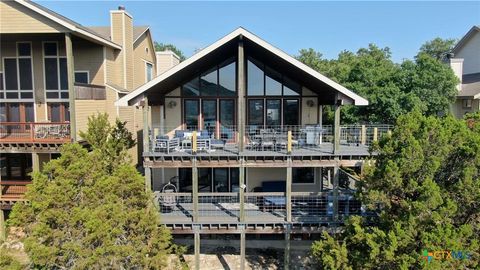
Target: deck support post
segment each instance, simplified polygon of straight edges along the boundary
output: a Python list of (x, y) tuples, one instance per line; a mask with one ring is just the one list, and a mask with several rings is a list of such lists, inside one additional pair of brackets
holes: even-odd
[(318, 125), (321, 131), (319, 140), (319, 144), (322, 144), (323, 142), (322, 138), (323, 128), (323, 105), (318, 105)]
[(160, 114), (159, 117), (160, 118), (159, 121), (160, 135), (165, 135), (165, 121), (164, 106), (162, 103), (159, 107)]
[(360, 142), (362, 145), (366, 145), (367, 139), (367, 130), (365, 125), (362, 125), (361, 128), (361, 137)]
[(282, 269), (288, 270), (290, 267), (290, 241), (291, 231), (290, 233), (291, 228), (291, 224), (286, 224), (285, 231), (285, 240), (284, 259), (284, 268)]
[(334, 167), (333, 178), (333, 218), (334, 222), (337, 222), (339, 218), (338, 213), (338, 202), (339, 192), (338, 188), (339, 184), (339, 176), (340, 170), (339, 168), (338, 157), (335, 158), (336, 162), (336, 163)]
[(0, 208), (0, 242), (2, 242), (6, 240), (6, 230), (5, 221), (4, 210), (1, 210)]
[(75, 94), (74, 83), (75, 79), (74, 70), (74, 63), (73, 48), (72, 41), (70, 33), (65, 33), (65, 47), (67, 62), (68, 89), (69, 97), (69, 105), (70, 127), (70, 134), (72, 141), (76, 141), (76, 121), (75, 104), (76, 92)]
[(288, 222), (292, 222), (292, 216), (291, 218), (292, 208), (291, 196), (292, 190), (292, 161), (290, 155), (287, 159), (287, 163), (286, 188), (286, 221)]
[(148, 191), (152, 191), (152, 183), (151, 168), (149, 167), (145, 167), (145, 165), (144, 166), (145, 187), (145, 190)]
[(238, 143), (239, 153), (242, 153), (244, 151), (244, 147), (245, 139), (244, 140), (245, 132), (245, 103), (246, 83), (245, 68), (244, 45), (241, 35), (238, 44), (238, 100), (237, 104), (238, 108), (237, 120), (238, 128)]
[(35, 171), (40, 171), (40, 163), (39, 154), (37, 153), (32, 153), (32, 170)]
[(198, 213), (199, 215), (198, 206), (198, 174), (197, 161), (196, 157), (192, 157), (192, 193), (193, 213), (193, 222), (196, 223), (198, 222)]
[(246, 239), (245, 232), (245, 227), (242, 225), (240, 236), (240, 270), (244, 270), (245, 269), (245, 265), (246, 257), (245, 259), (246, 253), (246, 244), (245, 237)]
[(333, 154), (336, 155), (338, 154), (340, 146), (340, 134), (341, 136), (340, 129), (340, 109), (341, 107), (339, 103), (340, 103), (338, 100), (337, 102), (334, 106), (334, 133)]
[(195, 228), (194, 231), (194, 251), (195, 265), (195, 269), (198, 270), (200, 269), (200, 235), (199, 228)]
[(239, 212), (240, 210), (239, 217), (239, 222), (245, 222), (245, 209), (244, 211), (245, 204), (244, 206), (245, 200), (245, 174), (244, 159), (240, 157), (239, 178), (239, 203), (240, 207)]
[(143, 103), (143, 132), (142, 130), (143, 136), (143, 152), (149, 152), (151, 151), (150, 146), (150, 138), (149, 133), (150, 129), (149, 124), (149, 110), (148, 99), (149, 98), (145, 97)]

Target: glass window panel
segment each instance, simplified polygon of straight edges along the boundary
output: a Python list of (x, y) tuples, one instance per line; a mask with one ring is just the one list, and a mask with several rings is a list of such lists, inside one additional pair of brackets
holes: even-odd
[(26, 59), (19, 58), (19, 65), (20, 85), (20, 89), (23, 90), (33, 90), (32, 77), (32, 69), (31, 60), (30, 58)]
[(31, 44), (29, 43), (18, 43), (18, 55), (21, 56), (30, 56), (31, 54)]
[(8, 122), (21, 122), (20, 115), (20, 104), (18, 103), (10, 103), (6, 106), (8, 106), (7, 119)]
[(214, 171), (214, 178), (213, 176), (214, 182), (214, 192), (229, 192), (229, 187), (228, 182), (229, 175), (228, 168), (215, 168)]
[(220, 121), (221, 125), (228, 126), (233, 126), (234, 124), (234, 112), (235, 108), (234, 103), (235, 105), (234, 100), (220, 100)]
[(201, 192), (212, 192), (212, 170), (209, 168), (199, 168), (198, 171), (198, 191)]
[(199, 96), (200, 92), (199, 89), (199, 78), (197, 77), (195, 78), (189, 82), (183, 85), (182, 89), (183, 91), (183, 95), (186, 96)]
[(146, 63), (146, 78), (147, 82), (151, 80), (153, 76), (153, 68), (152, 64), (148, 63)]
[(6, 103), (0, 103), (0, 122), (6, 122), (8, 121), (7, 116), (7, 110)]
[(33, 103), (26, 103), (24, 104), (25, 112), (25, 121), (28, 122), (35, 122), (34, 110)]
[(0, 90), (4, 90), (3, 79), (3, 73), (0, 73)]
[(235, 96), (236, 90), (236, 61), (234, 61), (226, 65), (220, 67), (219, 72), (219, 83), (220, 87), (219, 94), (221, 96)]
[(197, 129), (198, 125), (199, 105), (199, 101), (197, 100), (185, 100), (184, 107), (184, 112), (185, 124), (187, 125), (187, 129)]
[(293, 100), (287, 100), (287, 98), (284, 102), (283, 114), (284, 120), (284, 125), (299, 125), (299, 101), (295, 99)]
[(17, 63), (16, 59), (6, 59), (4, 60), (5, 82), (5, 89), (8, 90), (18, 90), (17, 68)]
[(179, 168), (179, 180), (178, 184), (180, 192), (192, 192), (192, 169), (190, 168)]
[(292, 183), (296, 183), (311, 184), (315, 183), (314, 174), (314, 168), (306, 167), (308, 168), (293, 168), (292, 171)]
[(210, 136), (214, 135), (216, 130), (217, 112), (217, 107), (216, 100), (203, 100), (202, 103), (202, 112), (204, 129), (208, 131)]
[(21, 92), (20, 95), (21, 98), (24, 99), (29, 99), (33, 98), (33, 92)]
[(290, 79), (286, 77), (284, 77), (284, 86), (283, 91), (284, 91), (283, 95), (295, 96), (299, 96), (301, 93), (301, 86), (295, 82)]
[(264, 110), (263, 105), (264, 107), (263, 100), (249, 100), (248, 115), (249, 115), (248, 124), (251, 125), (263, 125)]
[(66, 58), (61, 58), (59, 59), (60, 67), (60, 89), (64, 90), (68, 90), (68, 81), (67, 66), (67, 62)]
[(217, 69), (215, 68), (210, 70), (203, 74), (200, 78), (200, 83), (201, 95), (204, 96), (216, 96), (217, 94), (217, 77), (218, 79), (217, 73)]
[[(57, 59), (55, 58), (46, 58), (44, 59), (45, 63), (45, 70), (44, 68), (45, 74), (45, 79), (46, 89), (49, 90), (57, 90), (59, 89), (58, 84), (58, 66)], [(48, 94), (47, 92), (47, 96), (48, 98)]]
[(239, 192), (239, 168), (230, 168), (230, 190), (231, 188), (230, 192)]
[(57, 54), (57, 44), (55, 43), (44, 43), (44, 55), (47, 56), (56, 56)]
[(58, 99), (59, 97), (59, 93), (57, 92), (46, 92), (46, 97), (49, 99)]
[(266, 95), (271, 95), (278, 96), (282, 95), (282, 93), (281, 74), (267, 67), (266, 66), (265, 87), (266, 91)]
[(247, 89), (248, 95), (252, 96), (255, 95), (264, 95), (264, 73), (262, 69), (262, 64), (252, 58), (248, 58), (247, 65)]
[(58, 103), (51, 103), (50, 105), (49, 103), (50, 111), (50, 121), (53, 122), (61, 122), (61, 111), (60, 104)]
[(82, 83), (87, 84), (89, 83), (88, 78), (88, 73), (86, 72), (75, 72), (75, 82), (78, 83)]
[(65, 103), (63, 104), (64, 106), (64, 121), (70, 121), (70, 114), (69, 107), (69, 103)]
[(61, 92), (61, 98), (64, 99), (68, 99), (69, 97), (69, 96), (68, 92)]
[(277, 126), (281, 125), (280, 111), (281, 109), (281, 101), (277, 99), (278, 100), (267, 100), (266, 103), (267, 110), (266, 113), (266, 124), (269, 126)]
[(8, 91), (6, 94), (6, 98), (9, 99), (17, 99), (18, 97), (18, 93), (16, 92), (12, 93), (12, 92), (9, 93)]

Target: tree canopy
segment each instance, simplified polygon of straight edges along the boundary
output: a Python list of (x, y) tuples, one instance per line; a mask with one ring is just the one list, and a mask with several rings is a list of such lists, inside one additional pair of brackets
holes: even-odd
[(419, 54), (424, 53), (438, 60), (444, 60), (446, 59), (448, 54), (451, 52), (457, 41), (456, 39), (443, 39), (439, 37), (436, 38), (430, 41), (425, 42), (420, 48), (419, 50)]
[[(467, 120), (457, 120), (450, 116), (442, 118), (422, 116), (420, 112), (415, 111), (398, 118), (396, 126), (391, 136), (383, 138), (373, 150), (378, 152), (373, 165), (366, 166), (358, 196), (363, 203), (371, 209), (375, 209), (379, 216), (372, 224), (362, 217), (352, 217), (347, 221), (342, 233), (332, 236), (325, 233), (323, 239), (314, 243), (312, 251), (321, 269), (478, 269), (480, 263), (480, 114), (466, 116)], [(462, 251), (469, 258), (459, 259), (433, 259), (429, 262), (423, 257), (425, 249), (427, 252), (442, 251)]]
[(126, 157), (125, 150), (131, 146), (131, 134), (122, 130), (123, 125), (119, 122), (113, 127), (108, 124), (106, 114), (89, 118), (88, 131), (81, 134), (92, 147), (90, 152), (77, 143), (63, 145), (60, 157), (45, 164), (42, 171), (33, 173), (33, 180), (25, 195), (28, 204), (19, 203), (14, 206), (11, 215), (10, 223), (24, 228), (26, 234), (25, 249), (30, 258), (33, 268), (52, 269), (157, 269), (166, 264), (166, 255), (176, 247), (171, 244), (171, 236), (166, 228), (160, 227), (159, 214), (151, 199), (151, 193), (145, 191), (143, 178), (129, 162), (127, 158), (118, 158), (117, 153), (121, 157)]
[[(370, 104), (364, 107), (352, 106), (343, 106), (341, 115), (343, 123), (380, 123), (393, 124), (399, 116), (416, 109), (427, 115), (447, 114), (450, 104), (455, 100), (457, 79), (452, 71), (446, 64), (424, 52), (420, 52), (414, 60), (406, 60), (400, 64), (394, 63), (391, 58), (391, 52), (388, 47), (380, 48), (371, 43), (367, 48), (361, 48), (355, 53), (348, 51), (343, 51), (339, 54), (337, 59), (328, 60), (323, 58), (322, 54), (312, 49), (302, 49), (297, 59), (369, 100)], [(330, 122), (333, 117), (331, 111), (326, 110), (328, 116), (326, 120)]]
[(154, 44), (155, 51), (166, 51), (168, 50), (174, 52), (180, 59), (180, 61), (184, 61), (186, 58), (182, 51), (175, 46), (176, 45), (171, 44), (159, 43), (155, 41)]

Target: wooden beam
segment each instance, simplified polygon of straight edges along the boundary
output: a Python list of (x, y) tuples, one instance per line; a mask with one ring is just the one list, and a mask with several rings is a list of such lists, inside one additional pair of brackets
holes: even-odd
[(150, 131), (149, 122), (149, 110), (148, 99), (149, 98), (145, 97), (143, 107), (143, 131), (142, 129), (143, 137), (143, 152), (149, 152), (150, 150), (150, 142), (149, 129)]
[(151, 169), (150, 167), (146, 167), (144, 168), (145, 186), (145, 190), (148, 191), (152, 191), (152, 182)]
[(290, 156), (287, 160), (287, 164), (286, 185), (286, 221), (291, 223), (292, 219), (291, 215), (292, 209), (291, 201), (292, 185), (292, 162)]
[(292, 225), (288, 224), (287, 224), (285, 228), (285, 241), (284, 260), (284, 268), (282, 269), (288, 270), (290, 267), (290, 226)]
[(196, 165), (197, 161), (196, 158), (192, 158), (192, 193), (193, 213), (193, 222), (196, 223), (198, 222), (198, 213), (199, 215), (198, 206), (198, 169)]
[(195, 269), (198, 270), (200, 269), (200, 233), (198, 229), (195, 229), (194, 232), (194, 249), (195, 265)]
[(245, 105), (246, 87), (245, 64), (244, 47), (243, 40), (240, 38), (238, 45), (238, 100), (237, 104), (238, 108), (237, 120), (238, 134), (238, 144), (240, 154), (244, 151), (244, 146), (245, 138), (244, 140), (245, 128), (245, 120), (246, 116)]
[[(360, 167), (365, 161), (361, 159), (354, 159), (350, 160), (339, 160), (338, 162), (333, 160), (292, 160), (292, 167), (332, 167), (338, 163), (343, 167)], [(193, 163), (189, 160), (181, 161), (153, 161), (149, 160), (144, 162), (145, 166), (153, 168), (191, 168)], [(197, 160), (197, 168), (215, 168), (240, 167), (240, 162), (236, 160), (226, 161), (218, 161), (214, 160), (210, 161), (201, 161)], [(253, 161), (245, 161), (243, 166), (246, 168), (285, 168), (287, 164), (287, 160), (277, 160), (273, 162)]]
[(339, 153), (340, 143), (340, 134), (341, 136), (340, 129), (340, 110), (341, 106), (339, 104), (335, 104), (337, 105), (334, 105), (334, 135), (333, 154), (336, 155)]
[(244, 270), (245, 268), (245, 260), (246, 262), (245, 256), (246, 252), (245, 251), (246, 247), (245, 238), (246, 240), (245, 234), (245, 230), (243, 229), (240, 234), (240, 270)]
[(76, 141), (76, 132), (77, 134), (76, 125), (76, 119), (75, 96), (76, 96), (74, 82), (75, 82), (74, 65), (73, 47), (72, 43), (71, 34), (69, 33), (65, 33), (65, 47), (67, 62), (68, 89), (69, 97), (69, 105), (70, 127), (70, 133), (72, 141)]
[(338, 191), (339, 183), (339, 172), (340, 172), (338, 163), (334, 166), (333, 179), (333, 219), (334, 221), (338, 221), (338, 205), (339, 189)]
[(0, 242), (2, 242), (6, 240), (6, 228), (5, 221), (4, 210), (1, 210), (0, 208)]
[(245, 181), (245, 170), (243, 157), (240, 161), (239, 174), (239, 195), (240, 213), (239, 220), (240, 222), (244, 222), (245, 220), (245, 213), (244, 209), (245, 197), (244, 192), (245, 194), (245, 186), (246, 188)]

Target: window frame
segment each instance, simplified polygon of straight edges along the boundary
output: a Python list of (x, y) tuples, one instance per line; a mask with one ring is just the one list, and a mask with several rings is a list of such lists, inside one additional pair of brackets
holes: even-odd
[[(34, 76), (33, 55), (33, 48), (32, 41), (16, 41), (15, 44), (15, 56), (5, 56), (1, 58), (3, 70), (0, 73), (2, 73), (2, 79), (3, 89), (0, 90), (5, 96), (1, 99), (5, 101), (18, 102), (34, 102), (34, 96), (35, 80)], [(17, 77), (16, 79), (17, 85), (17, 89), (11, 89), (7, 90), (6, 87), (5, 64), (5, 59), (14, 59), (16, 64), (16, 73)], [(31, 89), (21, 89), (20, 59), (29, 59), (30, 61)], [(30, 44), (30, 55), (26, 56), (19, 56), (19, 44)], [(16, 93), (18, 97), (14, 98), (7, 98), (7, 93)], [(22, 98), (22, 93), (31, 93), (32, 97), (30, 98)]]
[[(68, 65), (68, 60), (66, 56), (61, 56), (60, 53), (59, 41), (42, 41), (42, 53), (43, 71), (44, 75), (43, 76), (43, 80), (45, 92), (45, 98), (46, 102), (65, 102), (69, 101), (69, 98), (62, 98), (62, 93), (70, 94), (68, 88), (68, 70), (67, 73), (67, 89), (61, 89), (61, 75), (60, 60), (64, 58)], [(46, 76), (45, 59), (56, 59), (57, 69), (57, 81), (58, 89), (47, 89)], [(56, 44), (56, 55), (45, 55), (45, 44), (52, 43)], [(47, 93), (56, 93), (58, 94), (57, 98), (51, 98), (47, 97)]]
[[(67, 102), (48, 102), (47, 105), (47, 116), (49, 121), (53, 123), (66, 123), (70, 122), (70, 119), (67, 120), (65, 116), (66, 116), (66, 112), (70, 111), (69, 110), (69, 103)], [(54, 104), (59, 104), (60, 112), (60, 121), (56, 122), (53, 122), (52, 119), (52, 110), (51, 105)]]
[[(87, 83), (84, 84), (90, 84), (90, 74), (89, 70), (75, 70), (74, 73), (74, 77), (75, 77), (77, 73), (86, 73), (87, 77)], [(82, 83), (80, 82), (74, 81), (76, 82), (74, 83)]]
[(473, 105), (473, 100), (471, 99), (463, 99), (462, 102), (462, 108), (465, 109), (472, 109)]
[[(317, 172), (316, 167), (294, 167), (296, 168), (292, 168), (292, 185), (303, 186), (312, 185), (316, 185), (317, 183)], [(313, 182), (306, 183), (302, 183), (294, 182), (293, 171), (296, 169), (312, 169), (313, 171)]]
[[(144, 59), (145, 65), (145, 83), (151, 81), (154, 77), (153, 72), (154, 66), (152, 62), (145, 60)], [(149, 81), (148, 77), (148, 68), (149, 64), (151, 67), (151, 77)]]

